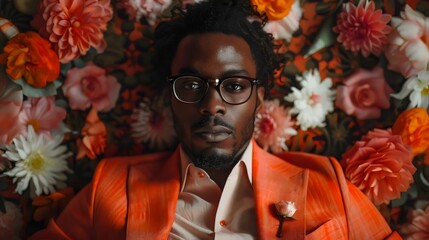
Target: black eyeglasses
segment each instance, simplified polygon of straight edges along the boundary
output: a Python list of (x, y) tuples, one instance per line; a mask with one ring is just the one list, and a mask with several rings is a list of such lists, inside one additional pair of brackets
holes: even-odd
[(244, 103), (249, 99), (252, 94), (254, 84), (259, 84), (259, 80), (250, 77), (242, 76), (230, 76), (222, 78), (210, 80), (199, 76), (191, 75), (178, 75), (167, 77), (167, 79), (172, 85), (174, 94), (176, 99), (184, 103), (195, 103), (201, 101), (205, 96), (208, 91), (210, 84), (214, 84), (223, 101), (229, 104), (236, 105)]

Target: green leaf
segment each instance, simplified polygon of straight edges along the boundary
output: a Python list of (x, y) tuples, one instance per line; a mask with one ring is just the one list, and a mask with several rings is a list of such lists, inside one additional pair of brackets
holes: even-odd
[(332, 14), (326, 18), (322, 25), (320, 30), (314, 40), (313, 43), (307, 51), (303, 53), (304, 57), (307, 57), (324, 48), (330, 47), (335, 42), (336, 36), (335, 38), (335, 34), (333, 31), (333, 27), (335, 23), (335, 16)]
[(52, 96), (57, 94), (57, 88), (59, 88), (62, 84), (60, 81), (56, 80), (54, 82), (50, 83), (44, 88), (35, 88), (26, 83), (26, 82), (23, 78), (16, 80), (12, 80), (16, 83), (22, 87), (23, 93), (25, 95), (29, 97), (43, 97)]

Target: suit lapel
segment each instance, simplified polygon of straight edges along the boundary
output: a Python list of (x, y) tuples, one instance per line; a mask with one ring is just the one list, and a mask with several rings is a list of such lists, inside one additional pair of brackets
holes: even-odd
[(306, 198), (308, 178), (308, 170), (300, 168), (290, 164), (286, 161), (269, 154), (259, 148), (254, 141), (253, 160), (253, 183), (255, 198), (255, 205), (256, 215), (260, 239), (276, 239), (276, 235), (280, 221), (275, 214), (274, 204), (282, 200), (295, 202), (297, 210), (294, 216), (295, 220), (285, 222), (283, 226), (283, 235), (281, 239), (305, 239), (305, 214)]
[(127, 230), (127, 239), (167, 239), (174, 220), (175, 213), (175, 209), (179, 193), (180, 181), (179, 152), (177, 149), (174, 154), (169, 157), (166, 161), (160, 161), (146, 162), (129, 167), (127, 197), (128, 195)]

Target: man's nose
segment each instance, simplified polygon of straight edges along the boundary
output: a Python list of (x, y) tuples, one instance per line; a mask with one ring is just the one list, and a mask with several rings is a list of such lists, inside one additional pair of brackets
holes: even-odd
[(200, 103), (200, 113), (203, 115), (208, 115), (212, 116), (219, 115), (224, 115), (226, 112), (226, 108), (225, 104), (226, 104), (222, 99), (219, 92), (217, 90), (215, 86), (210, 86), (208, 89), (206, 94)]

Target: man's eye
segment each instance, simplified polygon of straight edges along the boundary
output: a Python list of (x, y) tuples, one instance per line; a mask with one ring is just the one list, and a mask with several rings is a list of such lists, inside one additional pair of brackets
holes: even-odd
[(245, 90), (247, 86), (239, 82), (229, 82), (225, 84), (224, 83), (223, 87), (226, 91), (234, 93), (238, 93), (243, 91)]
[(202, 87), (200, 83), (196, 82), (185, 82), (187, 83), (183, 83), (182, 88), (188, 90), (200, 90)]

